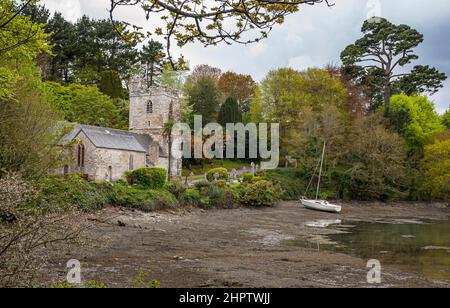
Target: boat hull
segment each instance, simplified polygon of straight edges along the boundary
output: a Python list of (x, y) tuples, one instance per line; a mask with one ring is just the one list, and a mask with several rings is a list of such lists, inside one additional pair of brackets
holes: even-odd
[(337, 205), (334, 205), (324, 201), (308, 200), (301, 200), (302, 203), (305, 208), (318, 211), (333, 213), (341, 213), (342, 209), (342, 207)]

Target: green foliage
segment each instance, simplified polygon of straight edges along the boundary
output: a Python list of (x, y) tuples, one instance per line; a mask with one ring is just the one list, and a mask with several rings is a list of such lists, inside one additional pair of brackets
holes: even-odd
[(141, 270), (138, 275), (134, 278), (131, 284), (132, 288), (149, 289), (153, 289), (160, 288), (161, 284), (158, 280), (153, 280), (150, 278), (151, 272), (147, 272)]
[[(4, 63), (0, 70), (0, 79), (3, 71), (8, 80), (4, 91), (0, 90), (4, 96), (0, 98), (0, 175), (6, 171), (19, 172), (27, 178), (33, 178), (44, 176), (58, 167), (62, 160), (62, 148), (57, 145), (63, 134), (68, 133), (62, 129), (56, 132), (55, 128), (62, 117), (59, 112), (51, 105), (52, 97), (43, 84), (38, 69), (32, 61), (22, 59), (20, 66)], [(2, 84), (0, 88), (4, 89)]]
[(100, 73), (100, 75), (99, 90), (104, 94), (108, 95), (110, 98), (115, 99), (120, 98), (124, 98), (124, 90), (122, 86), (122, 82), (119, 75), (116, 71), (110, 70), (106, 70)]
[(224, 127), (229, 123), (242, 123), (243, 119), (242, 114), (242, 112), (236, 99), (232, 97), (229, 97), (221, 107), (218, 117), (218, 123)]
[(146, 212), (167, 209), (173, 209), (178, 207), (178, 202), (175, 196), (164, 190), (157, 190), (143, 189), (138, 187), (115, 185), (114, 186), (110, 194), (111, 205), (116, 206), (128, 207)]
[(200, 191), (193, 189), (187, 189), (181, 194), (179, 198), (180, 204), (184, 206), (197, 207), (201, 205), (202, 203), (202, 197), (200, 193)]
[(84, 283), (84, 288), (87, 289), (106, 289), (107, 287), (107, 285), (103, 283), (95, 281), (87, 281), (85, 282)]
[(434, 142), (425, 146), (424, 157), (422, 163), (423, 179), (421, 187), (421, 193), (425, 199), (439, 200), (447, 202), (450, 201), (450, 135), (448, 134), (444, 140), (435, 139)]
[(220, 93), (215, 82), (211, 78), (205, 77), (201, 77), (195, 81), (193, 85), (187, 90), (189, 99), (189, 105), (191, 105), (193, 109), (193, 114), (203, 116), (203, 123), (212, 123), (216, 122), (219, 109), (220, 105)]
[(441, 124), (441, 120), (435, 109), (434, 104), (424, 96), (395, 95), (391, 99), (391, 118), (398, 123), (399, 119), (402, 119), (401, 123), (396, 125), (400, 134), (404, 136), (409, 147), (409, 148), (414, 150), (421, 149), (427, 140), (436, 132), (444, 131), (445, 127)]
[(215, 179), (214, 175), (217, 174), (218, 176), (217, 180), (222, 180), (227, 181), (229, 180), (229, 176), (228, 171), (226, 168), (216, 168), (208, 171), (207, 176), (207, 178), (209, 182), (213, 182)]
[(263, 81), (261, 85), (261, 97), (264, 107), (268, 109), (269, 116), (280, 123), (295, 123), (299, 121), (298, 113), (304, 108), (308, 107), (315, 111), (321, 111), (325, 105), (333, 105), (339, 107), (343, 107), (347, 94), (345, 87), (338, 79), (330, 75), (326, 70), (316, 69), (309, 69), (302, 72), (289, 68), (281, 68), (270, 72)]
[(247, 186), (247, 187), (241, 201), (244, 205), (254, 207), (261, 207), (274, 206), (281, 199), (282, 193), (282, 189), (278, 186), (269, 181), (264, 180)]
[(49, 59), (50, 64), (44, 71), (44, 75), (49, 80), (66, 84), (72, 82), (81, 83), (87, 85), (99, 85), (101, 72), (110, 70), (118, 73), (122, 81), (128, 79), (135, 69), (134, 66), (138, 60), (138, 52), (133, 45), (123, 40), (117, 30), (116, 26), (108, 20), (93, 20), (86, 16), (81, 17), (74, 25), (63, 18), (61, 14), (55, 14), (53, 18), (49, 20), (46, 31), (55, 34), (50, 37), (54, 46), (55, 56)]
[(238, 204), (238, 200), (235, 199), (235, 196), (233, 191), (227, 187), (219, 187), (213, 184), (208, 190), (204, 190), (205, 194), (201, 200), (201, 207), (206, 208), (211, 208), (230, 209), (235, 208)]
[(250, 109), (248, 113), (249, 115), (249, 121), (247, 122), (250, 122), (258, 124), (264, 122), (264, 108), (261, 96), (261, 91), (259, 86), (257, 86), (250, 104)]
[(299, 200), (299, 198), (303, 196), (307, 185), (308, 180), (306, 176), (299, 171), (295, 170), (278, 169), (276, 170), (271, 170), (267, 171), (267, 178), (278, 185), (283, 188), (282, 200)]
[(346, 163), (343, 168), (336, 170), (335, 178), (341, 181), (339, 185), (347, 186), (341, 190), (341, 197), (348, 195), (351, 199), (366, 200), (377, 200), (400, 199), (405, 197), (404, 191), (410, 186), (409, 180), (406, 176), (406, 147), (401, 137), (385, 128), (383, 117), (379, 114), (374, 115), (357, 121), (354, 126), (351, 138), (352, 143), (346, 158)]
[(51, 82), (47, 82), (46, 86), (53, 95), (53, 103), (57, 108), (63, 112), (67, 121), (75, 123), (98, 126), (109, 127), (119, 129), (127, 129), (128, 123), (125, 113), (128, 113), (124, 110), (129, 106), (119, 106), (124, 103), (119, 99), (113, 100), (107, 95), (103, 94), (96, 86), (85, 86), (77, 84), (72, 84), (66, 87), (56, 83)]
[(450, 129), (450, 109), (448, 109), (444, 114), (442, 117), (442, 123), (449, 131)]
[(177, 199), (179, 199), (181, 195), (181, 194), (185, 192), (187, 188), (185, 184), (184, 184), (179, 180), (173, 180), (175, 181), (168, 182), (166, 185), (165, 189), (166, 189), (171, 193), (177, 197)]
[(372, 98), (373, 102), (384, 102), (387, 114), (390, 110), (390, 96), (394, 93), (405, 93), (410, 95), (423, 92), (436, 93), (442, 86), (443, 81), (447, 78), (445, 74), (427, 66), (416, 66), (408, 74), (400, 70), (419, 58), (413, 50), (423, 42), (423, 35), (416, 30), (406, 25), (396, 25), (383, 18), (377, 21), (371, 20), (365, 21), (362, 27), (363, 37), (347, 47), (341, 54), (341, 59), (345, 67), (346, 73), (353, 77), (355, 82), (367, 87), (367, 94)]
[(77, 175), (72, 175), (68, 177), (51, 177), (40, 180), (37, 186), (39, 193), (36, 199), (31, 202), (31, 206), (42, 211), (46, 211), (63, 210), (73, 208), (88, 210), (100, 209), (108, 205), (109, 201), (108, 192), (102, 189), (94, 183), (90, 183), (83, 179)]
[(145, 66), (148, 85), (153, 85), (159, 75), (163, 72), (164, 64), (164, 59), (166, 56), (164, 52), (163, 53), (164, 48), (162, 44), (154, 40), (150, 40), (147, 44), (143, 46), (142, 50), (140, 53), (140, 60)]
[[(95, 281), (87, 281), (83, 283), (82, 287), (85, 289), (104, 289), (108, 288), (106, 284)], [(56, 289), (73, 289), (80, 288), (80, 286), (72, 284), (70, 284), (66, 282), (59, 282), (52, 284), (51, 288)]]
[(50, 53), (50, 45), (47, 40), (50, 34), (46, 34), (44, 30), (44, 25), (34, 22), (30, 16), (22, 16), (24, 15), (15, 16), (22, 4), (12, 0), (0, 0), (0, 64), (4, 61), (13, 59), (21, 61), (33, 61), (37, 55), (41, 53)]
[(165, 186), (167, 179), (167, 170), (163, 168), (143, 168), (127, 173), (127, 179), (130, 184), (139, 186), (140, 187), (148, 189), (161, 189)]
[[(195, 183), (195, 190), (198, 191), (201, 197), (199, 201), (199, 207), (207, 209), (214, 208), (220, 208), (227, 209), (234, 208), (239, 205), (239, 201), (238, 197), (233, 189), (227, 185), (216, 185), (210, 182), (204, 181)], [(197, 193), (192, 192), (192, 194), (197, 195)]]
[(253, 180), (255, 176), (254, 177), (253, 173), (245, 173), (243, 176), (243, 182), (248, 183), (252, 183)]

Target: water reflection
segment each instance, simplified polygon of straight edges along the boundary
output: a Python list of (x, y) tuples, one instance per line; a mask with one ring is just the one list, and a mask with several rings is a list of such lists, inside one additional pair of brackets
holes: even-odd
[(365, 259), (378, 259), (385, 264), (392, 264), (410, 271), (418, 272), (428, 278), (436, 280), (445, 280), (450, 281), (450, 220), (442, 222), (410, 223), (380, 223), (352, 222), (353, 227), (346, 233), (329, 235), (329, 238), (339, 245), (327, 245), (327, 249), (353, 254)]

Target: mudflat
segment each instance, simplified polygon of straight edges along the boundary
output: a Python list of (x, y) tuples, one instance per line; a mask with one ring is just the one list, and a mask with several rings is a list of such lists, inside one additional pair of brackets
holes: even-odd
[(398, 203), (393, 204), (373, 203), (344, 203), (342, 215), (323, 213), (305, 209), (296, 202), (282, 202), (277, 207), (256, 209), (212, 210), (208, 211), (196, 210), (173, 212), (143, 213), (126, 209), (110, 208), (85, 216), (91, 226), (87, 233), (92, 243), (87, 247), (74, 247), (63, 253), (55, 253), (43, 276), (46, 280), (63, 281), (67, 272), (66, 263), (69, 259), (81, 260), (83, 279), (101, 282), (111, 287), (129, 287), (140, 273), (145, 273), (147, 277), (160, 281), (162, 287), (367, 287), (450, 287), (450, 281), (431, 279), (419, 271), (409, 271), (391, 264), (382, 265), (382, 283), (377, 285), (367, 284), (367, 259), (352, 254), (323, 249), (330, 241), (327, 235), (339, 233), (342, 229), (333, 228), (333, 222), (362, 222), (389, 221), (399, 223), (416, 223), (422, 220), (433, 221), (449, 220), (450, 208), (447, 204)]

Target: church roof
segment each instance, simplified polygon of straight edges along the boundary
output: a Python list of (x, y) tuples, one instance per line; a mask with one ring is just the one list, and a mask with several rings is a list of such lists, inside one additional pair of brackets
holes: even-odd
[(148, 135), (139, 134), (121, 130), (87, 125), (77, 125), (70, 134), (63, 138), (63, 142), (70, 142), (82, 132), (86, 135), (89, 140), (93, 143), (95, 147), (100, 148), (120, 150), (147, 153), (150, 145), (156, 142)]

